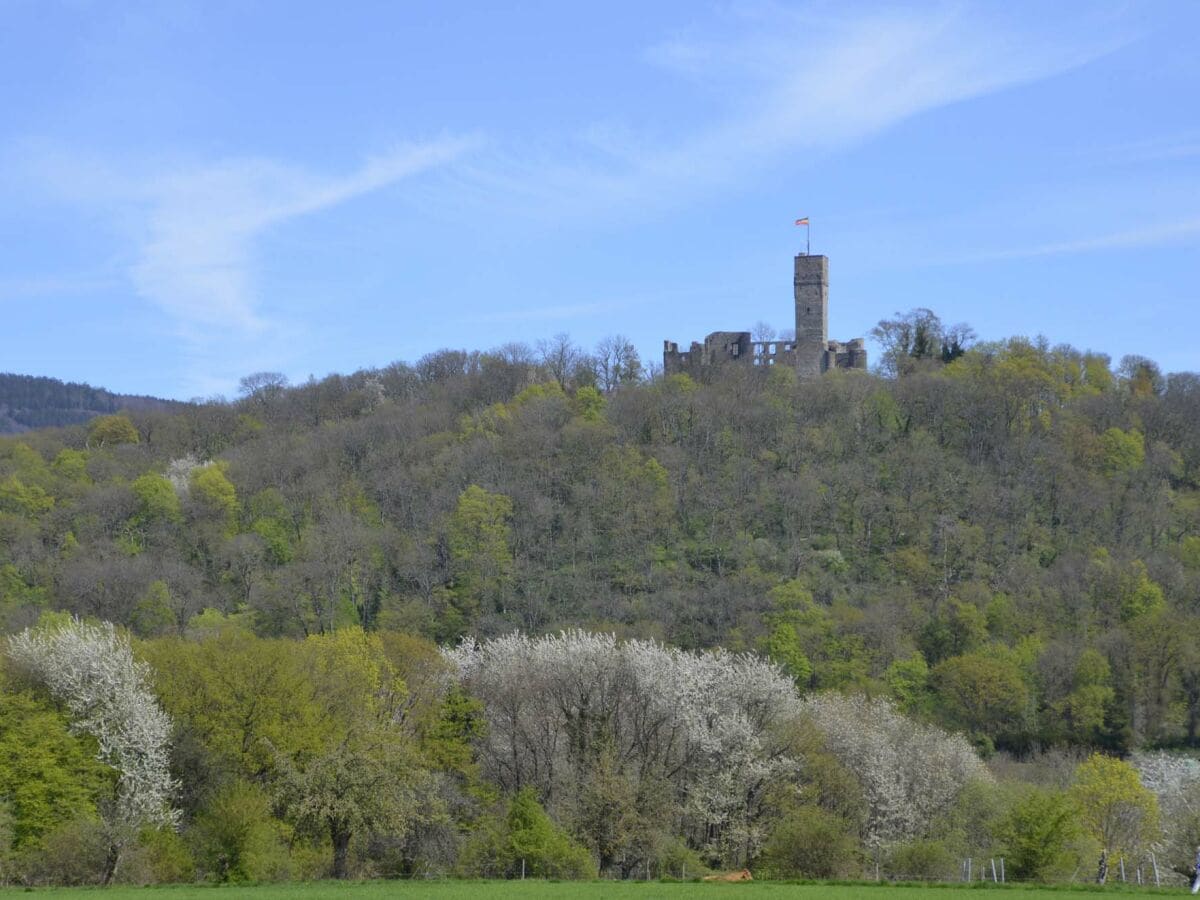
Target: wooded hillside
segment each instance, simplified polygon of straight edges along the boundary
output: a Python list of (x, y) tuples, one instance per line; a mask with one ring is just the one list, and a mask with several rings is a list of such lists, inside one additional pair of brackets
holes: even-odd
[(49, 608), (115, 621), (144, 636), (175, 635), (207, 608), (236, 617), (263, 636), (303, 636), (352, 624), (417, 633), (436, 641), (578, 627), (699, 647), (758, 651), (782, 663), (803, 690), (856, 687), (889, 695), (908, 711), (966, 733), (984, 750), (1065, 744), (1126, 750), (1136, 745), (1196, 744), (1200, 721), (1200, 579), (1200, 376), (1162, 376), (1148, 360), (1130, 360), (1116, 373), (1103, 356), (1016, 339), (977, 346), (949, 362), (904, 357), (893, 378), (849, 372), (800, 383), (789, 370), (729, 369), (706, 385), (682, 376), (636, 380), (633, 369), (604, 379), (518, 347), (490, 353), (437, 352), (418, 361), (289, 388), (269, 377), (248, 380), (238, 402), (102, 417), (82, 426), (0, 440), (0, 618), (6, 631), (20, 630)]
[(83, 423), (98, 415), (126, 410), (164, 410), (179, 408), (182, 404), (145, 396), (120, 395), (85, 384), (66, 383), (53, 378), (0, 373), (0, 434), (19, 433), (38, 428), (70, 425)]

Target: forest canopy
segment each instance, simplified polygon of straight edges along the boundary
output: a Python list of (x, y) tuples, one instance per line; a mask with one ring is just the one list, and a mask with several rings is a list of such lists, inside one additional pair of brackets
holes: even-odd
[[(1004, 851), (1029, 878), (1054, 877), (1100, 847), (1132, 853), (1166, 839), (1184, 862), (1199, 835), (1191, 818), (1159, 811), (1190, 808), (1197, 772), (1147, 752), (1200, 742), (1200, 546), (1200, 377), (1025, 339), (973, 344), (971, 331), (921, 309), (880, 324), (891, 349), (880, 373), (836, 372), (805, 382), (788, 369), (724, 366), (702, 380), (647, 371), (626, 339), (610, 339), (592, 357), (563, 336), (531, 348), (437, 352), (419, 360), (293, 386), (275, 372), (246, 376), (237, 401), (108, 412), (85, 423), (0, 439), (0, 630), (9, 635), (0, 717), (54, 763), (30, 793), (0, 737), (0, 842), (25, 883), (113, 878), (232, 880), (429, 871), (508, 876), (534, 865), (545, 876), (617, 875), (752, 863), (775, 874), (845, 876), (876, 865), (905, 876), (942, 869), (959, 853)], [(158, 738), (128, 759), (160, 759), (169, 730), (170, 770), (138, 777), (155, 791), (134, 795), (128, 769), (57, 678), (47, 647), (67, 636), (123, 677), (122, 709), (141, 709)]]

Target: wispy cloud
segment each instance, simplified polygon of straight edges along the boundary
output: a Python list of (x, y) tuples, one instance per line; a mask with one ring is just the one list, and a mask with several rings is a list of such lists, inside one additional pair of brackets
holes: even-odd
[(972, 254), (957, 259), (952, 262), (971, 263), (1015, 259), (1057, 256), (1175, 244), (1200, 239), (1200, 216), (1171, 222), (1152, 224), (1079, 239), (1051, 242), (1007, 249)]
[(389, 186), (401, 180), (454, 159), (466, 146), (462, 141), (445, 141), (398, 149), (388, 155), (372, 159), (350, 174), (336, 177), (323, 176), (273, 160), (233, 160), (153, 178), (145, 187), (148, 208), (139, 252), (129, 274), (139, 294), (174, 317), (180, 325), (189, 329), (234, 329), (252, 333), (265, 328), (254, 286), (254, 254), (256, 241), (269, 230), (295, 218), (317, 213)]
[[(473, 142), (465, 139), (446, 139), (398, 147), (367, 160), (349, 173), (330, 175), (278, 159), (232, 158), (203, 163), (145, 162), (129, 167), (48, 145), (25, 146), (21, 165), (68, 202), (100, 210), (129, 243), (105, 274), (105, 287), (124, 282), (146, 303), (166, 314), (165, 329), (176, 343), (183, 370), (179, 392), (205, 396), (227, 390), (250, 368), (287, 367), (289, 352), (301, 339), (292, 323), (273, 321), (263, 311), (263, 293), (257, 281), (259, 241), (288, 222), (317, 214), (443, 166), (460, 157)], [(31, 295), (67, 289), (76, 279), (54, 278), (0, 283), (0, 294)]]
[(1081, 30), (1067, 41), (1041, 39), (1025, 30), (988, 20), (975, 8), (957, 5), (929, 11), (883, 12), (837, 16), (769, 6), (735, 7), (743, 13), (724, 23), (735, 33), (710, 40), (685, 34), (649, 48), (645, 59), (699, 84), (723, 109), (685, 133), (656, 137), (630, 123), (597, 123), (585, 129), (571, 141), (482, 160), (464, 169), (457, 187), (473, 183), (481, 202), (503, 202), (555, 220), (675, 206), (717, 188), (743, 184), (779, 158), (799, 152), (823, 154), (853, 145), (916, 115), (1013, 86), (1048, 78), (1091, 61), (1130, 40)]

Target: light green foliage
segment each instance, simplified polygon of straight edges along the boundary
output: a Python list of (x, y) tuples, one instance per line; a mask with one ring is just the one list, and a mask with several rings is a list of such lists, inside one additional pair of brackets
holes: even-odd
[(458, 773), (465, 777), (473, 779), (477, 774), (477, 766), (474, 761), (473, 743), (482, 738), (486, 731), (486, 720), (482, 703), (465, 692), (459, 684), (454, 684), (447, 692), (438, 710), (437, 718), (424, 729), (421, 746), (430, 763), (441, 770)]
[(1024, 725), (1022, 717), (1029, 703), (1029, 692), (1021, 672), (1015, 663), (1007, 659), (981, 653), (970, 653), (945, 660), (933, 669), (930, 675), (930, 682), (938, 696), (938, 706), (948, 723), (977, 735), (989, 735), (1018, 730)]
[(1125, 761), (1095, 753), (1077, 768), (1070, 793), (1083, 826), (1091, 837), (1111, 853), (1136, 853), (1159, 837), (1159, 812), (1156, 797), (1140, 782), (1136, 768)]
[(0, 513), (9, 512), (31, 518), (37, 518), (54, 507), (56, 499), (53, 493), (53, 478), (41, 455), (23, 442), (0, 444)]
[(57, 476), (71, 482), (86, 484), (91, 481), (87, 471), (87, 464), (88, 456), (87, 451), (68, 449), (60, 450), (52, 464), (52, 470)]
[(36, 517), (52, 509), (56, 499), (39, 486), (26, 484), (17, 475), (12, 475), (0, 480), (0, 512), (12, 512), (31, 517)]
[(351, 626), (330, 633), (310, 636), (304, 643), (309, 682), (329, 718), (351, 724), (366, 723), (371, 725), (390, 721), (403, 702), (406, 692), (405, 685), (395, 672), (385, 653), (380, 635), (366, 632), (359, 626)]
[(576, 390), (573, 400), (573, 407), (577, 415), (584, 420), (590, 422), (596, 422), (602, 419), (605, 402), (603, 395), (598, 389), (590, 385), (583, 385)]
[(189, 480), (189, 494), (203, 515), (224, 522), (228, 529), (233, 529), (239, 510), (239, 504), (235, 487), (225, 474), (227, 468), (223, 462), (218, 462), (192, 470)]
[(460, 862), (464, 874), (478, 877), (511, 878), (524, 876), (535, 878), (581, 878), (594, 877), (596, 873), (595, 863), (585, 849), (572, 841), (569, 836), (552, 821), (538, 802), (533, 789), (526, 787), (513, 797), (503, 815), (484, 817), (464, 848)]
[(781, 665), (800, 687), (807, 687), (813, 673), (812, 666), (802, 647), (794, 625), (787, 621), (780, 621), (772, 630), (767, 641), (767, 653), (771, 660)]
[(1029, 786), (1022, 788), (996, 827), (995, 835), (1007, 864), (1009, 876), (1014, 880), (1045, 880), (1056, 874), (1071, 861), (1071, 844), (1080, 832), (1079, 811), (1071, 796), (1065, 792)]
[(531, 385), (521, 390), (511, 402), (511, 406), (515, 410), (527, 404), (548, 400), (560, 400), (565, 399), (565, 394), (561, 385), (556, 381), (550, 381)]
[(268, 558), (274, 565), (283, 565), (291, 561), (295, 554), (291, 531), (290, 527), (285, 523), (273, 518), (259, 518), (254, 520), (250, 527), (251, 531), (263, 540)]
[(884, 680), (892, 697), (903, 711), (910, 714), (921, 710), (928, 705), (928, 689), (929, 668), (922, 654), (918, 651), (907, 657), (893, 661), (884, 674)]
[(1102, 458), (1102, 468), (1109, 475), (1136, 470), (1143, 465), (1145, 456), (1145, 443), (1142, 433), (1136, 430), (1124, 431), (1115, 427), (1107, 429), (1101, 436)]
[(182, 508), (174, 487), (165, 477), (154, 473), (146, 473), (133, 481), (130, 486), (138, 502), (138, 510), (133, 519), (137, 524), (147, 526), (160, 523), (177, 524), (182, 521)]
[(460, 610), (468, 619), (477, 613), (481, 603), (488, 601), (496, 602), (511, 580), (513, 572), (510, 519), (513, 513), (513, 500), (502, 494), (490, 492), (476, 485), (470, 485), (460, 495), (447, 527), (447, 540), (453, 576), (452, 590)]
[(189, 835), (198, 865), (209, 879), (220, 882), (257, 881), (278, 880), (288, 875), (286, 850), (281, 840), (279, 824), (272, 816), (270, 797), (257, 785), (237, 779), (220, 789), (198, 814)]
[[(715, 895), (782, 896), (789, 900), (979, 900), (980, 885), (833, 884), (754, 884), (727, 886), (695, 882), (696, 865), (686, 864), (687, 882), (599, 881), (569, 883), (531, 879), (523, 881), (493, 881), (413, 878), (400, 880), (376, 879), (350, 883), (319, 881), (283, 884), (233, 885), (220, 887), (222, 900), (414, 900), (546, 900), (689, 900), (693, 898), (708, 900)], [(103, 895), (111, 900), (205, 900), (213, 894), (210, 886), (175, 885), (159, 887), (128, 886), (109, 887)], [(1061, 887), (1020, 889), (1021, 900), (1054, 900), (1063, 896)], [(56, 890), (52, 896), (66, 900), (85, 900), (96, 895), (95, 887)], [(1151, 889), (1139, 891), (1133, 886), (1120, 891), (1122, 897), (1161, 897), (1163, 892)], [(681, 870), (678, 864), (663, 871), (664, 877), (678, 878)]]
[(813, 687), (820, 689), (865, 684), (868, 663), (860, 638), (848, 628), (841, 627), (841, 619), (854, 621), (861, 613), (842, 604), (829, 610), (815, 604), (810, 590), (802, 580), (792, 579), (774, 586), (769, 593), (773, 609), (763, 617), (771, 630), (763, 649), (770, 653), (770, 641), (775, 641), (776, 649), (781, 655), (775, 660), (786, 666), (796, 665), (793, 677), (804, 672), (804, 659), (809, 662), (811, 674), (809, 681)]
[(1095, 650), (1089, 648), (1082, 652), (1076, 662), (1071, 691), (1056, 707), (1056, 713), (1061, 719), (1072, 740), (1084, 745), (1097, 743), (1100, 738), (1107, 711), (1115, 699), (1115, 692), (1111, 684), (1111, 668), (1106, 658)]
[(1179, 557), (1184, 566), (1190, 569), (1200, 569), (1200, 535), (1187, 535), (1181, 539), (1179, 547)]
[[(95, 760), (94, 740), (70, 734), (66, 718), (49, 704), (25, 690), (6, 685), (0, 676), (0, 798), (5, 798), (11, 822), (11, 838), (17, 850), (31, 846), (52, 830), (76, 818), (94, 817), (96, 800), (111, 793), (114, 777), (114, 771)], [(0, 856), (8, 848), (0, 845)]]
[(147, 642), (140, 648), (155, 670), (157, 692), (165, 708), (180, 725), (188, 728), (214, 757), (247, 779), (262, 779), (274, 770), (277, 753), (315, 752), (329, 740), (330, 726), (307, 675), (304, 656), (291, 641), (259, 639), (237, 628), (225, 626), (196, 642), (168, 638)]
[(1126, 622), (1159, 613), (1165, 608), (1165, 598), (1161, 587), (1150, 579), (1145, 564), (1138, 559), (1122, 572), (1118, 580), (1118, 591), (1120, 615), (1121, 620)]
[[(433, 767), (455, 823), (443, 832), (415, 826), (404, 839), (353, 840), (350, 855), (364, 873), (453, 868), (458, 838), (496, 797), (497, 767), (474, 759), (484, 711), (466, 694), (442, 694), (436, 667), (407, 669), (385, 652), (404, 690), (394, 690), (360, 636), (345, 647), (255, 639), (389, 624), (451, 641), (463, 634), (550, 633), (573, 625), (694, 648), (723, 646), (771, 655), (812, 694), (828, 687), (889, 694), (912, 715), (973, 731), (979, 745), (1019, 753), (1190, 746), (1200, 731), (1200, 666), (1192, 645), (1200, 575), (1200, 381), (1185, 375), (1162, 379), (1145, 363), (1124, 364), (1116, 386), (1107, 359), (1036, 339), (982, 345), (943, 367), (926, 338), (912, 374), (889, 380), (862, 373), (798, 381), (786, 366), (656, 378), (601, 396), (580, 371), (550, 372), (518, 354), (445, 353), (415, 365), (324, 379), (251, 403), (193, 405), (136, 417), (143, 443), (118, 446), (96, 422), (84, 450), (83, 426), (0, 439), (0, 629), (17, 632), (44, 608), (105, 617), (145, 637), (179, 725), (176, 764), (189, 823), (226, 784), (248, 782), (274, 796), (278, 751), (302, 770), (355, 730), (390, 721), (420, 749), (418, 768)], [(589, 790), (590, 848), (618, 860), (640, 825), (617, 813), (628, 795), (600, 770), (572, 780), (576, 800)], [(298, 835), (291, 848), (291, 875), (327, 872), (330, 842)], [(962, 855), (997, 849), (957, 826), (927, 835)], [(577, 828), (573, 805), (557, 790), (545, 792), (550, 813), (563, 828)], [(87, 827), (63, 825), (60, 860), (87, 846)], [(210, 459), (228, 459), (229, 467), (187, 484), (188, 472)], [(699, 827), (652, 840), (706, 846)], [(169, 473), (182, 503), (181, 518), (157, 473)], [(155, 636), (182, 631), (178, 647)], [(663, 859), (656, 843), (641, 859)], [(566, 392), (540, 386), (554, 376)]]
[(298, 536), (284, 497), (278, 489), (268, 488), (253, 495), (246, 504), (246, 519), (250, 521), (249, 530), (263, 540), (268, 561), (275, 566), (285, 565), (295, 557)]
[(1084, 355), (1084, 384), (1087, 389), (1097, 393), (1102, 393), (1111, 389), (1114, 384), (1114, 378), (1110, 366), (1110, 360), (1106, 355), (1089, 354)]
[(333, 877), (342, 879), (349, 874), (349, 847), (353, 836), (378, 830), (402, 838), (416, 815), (416, 759), (409, 744), (399, 736), (381, 730), (364, 734), (351, 733), (339, 743), (315, 756), (296, 762), (280, 757), (280, 799), (298, 828), (314, 834), (328, 836), (334, 855)]
[(385, 655), (380, 637), (356, 627), (307, 638), (305, 645), (309, 681), (330, 732), (324, 747), (315, 753), (275, 754), (280, 773), (279, 797), (299, 829), (329, 837), (333, 853), (333, 876), (340, 879), (348, 874), (350, 842), (355, 835), (381, 829), (400, 839), (417, 813), (417, 786), (422, 776), (414, 743), (393, 726), (406, 690)]
[(121, 415), (106, 415), (93, 418), (88, 426), (89, 446), (105, 447), (139, 442), (139, 434), (136, 428), (128, 417)]
[(149, 829), (140, 834), (136, 845), (129, 853), (121, 874), (123, 880), (133, 884), (186, 883), (194, 880), (196, 867), (192, 853), (181, 835), (173, 829)]

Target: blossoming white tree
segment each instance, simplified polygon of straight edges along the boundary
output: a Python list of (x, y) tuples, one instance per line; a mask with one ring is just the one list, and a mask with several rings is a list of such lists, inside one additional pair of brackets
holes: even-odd
[(772, 782), (797, 771), (799, 764), (778, 741), (773, 727), (795, 713), (796, 698), (792, 682), (771, 664), (753, 656), (722, 652), (692, 653), (645, 641), (618, 642), (612, 635), (573, 631), (534, 639), (517, 633), (479, 644), (468, 642), (446, 653), (472, 692), (483, 701), (490, 724), (481, 760), (488, 775), (510, 792), (532, 784), (553, 808), (568, 808), (602, 753), (613, 759), (637, 796), (663, 796), (651, 786), (666, 783), (676, 800), (671, 827), (691, 834), (715, 856), (741, 861), (756, 852), (763, 838), (761, 819), (763, 793)]
[(887, 701), (835, 694), (798, 698), (793, 681), (772, 664), (752, 654), (683, 651), (650, 641), (618, 641), (611, 635), (572, 631), (538, 638), (512, 634), (479, 644), (470, 641), (445, 653), (470, 691), (483, 702), (490, 727), (480, 753), (484, 773), (510, 793), (533, 784), (552, 810), (568, 814), (603, 753), (637, 798), (664, 797), (652, 785), (668, 785), (670, 827), (727, 864), (743, 864), (762, 848), (769, 819), (765, 798), (772, 786), (803, 780), (803, 761), (792, 743), (796, 728), (816, 728), (832, 753), (860, 780), (868, 807), (864, 838), (873, 849), (921, 836), (970, 781), (990, 777), (964, 738), (905, 718)]
[(109, 623), (90, 624), (74, 619), (26, 630), (8, 640), (8, 655), (32, 680), (45, 686), (51, 696), (68, 710), (73, 730), (93, 736), (98, 743), (98, 759), (118, 771), (115, 800), (101, 807), (110, 844), (104, 882), (110, 881), (115, 873), (124, 847), (145, 827), (175, 826), (179, 813), (170, 806), (177, 786), (169, 772), (169, 741), (172, 722), (158, 704), (150, 688), (148, 666), (134, 659), (128, 640)]
[(804, 699), (803, 708), (826, 739), (829, 748), (858, 778), (864, 789), (868, 812), (864, 838), (868, 846), (876, 850), (893, 843), (922, 836), (937, 814), (951, 804), (970, 781), (991, 778), (966, 739), (904, 717), (889, 701), (825, 692)]

